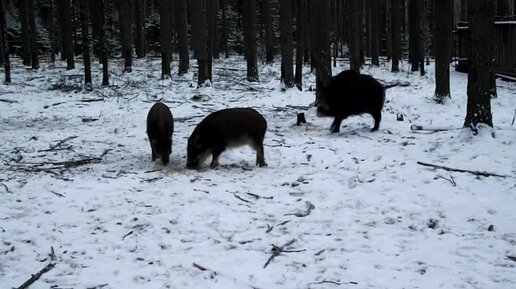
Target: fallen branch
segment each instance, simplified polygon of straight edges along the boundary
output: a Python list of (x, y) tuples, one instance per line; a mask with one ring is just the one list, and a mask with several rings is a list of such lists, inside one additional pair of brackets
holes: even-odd
[(13, 103), (18, 103), (18, 101), (6, 99), (0, 99), (0, 102), (4, 102), (12, 104)]
[(297, 217), (304, 217), (308, 216), (315, 207), (311, 202), (307, 201), (305, 203), (306, 207), (304, 211), (293, 213), (284, 214), (285, 216), (289, 215), (293, 215)]
[(304, 250), (286, 250), (284, 249), (292, 245), (297, 240), (293, 239), (292, 240), (288, 242), (281, 246), (272, 245), (271, 253), (273, 253), (271, 255), (267, 261), (264, 265), (263, 268), (266, 268), (273, 259), (278, 256), (282, 253), (286, 253), (299, 252), (306, 251)]
[(3, 183), (0, 183), (0, 185), (1, 185), (5, 188), (5, 192), (8, 193), (13, 193), (9, 190), (8, 186)]
[(267, 196), (269, 197), (262, 196), (252, 193), (246, 193), (246, 194), (255, 198), (258, 199), (262, 198), (263, 199), (273, 199), (273, 196)]
[(27, 288), (36, 281), (45, 273), (51, 270), (56, 264), (57, 263), (50, 263), (38, 272), (36, 274), (32, 274), (31, 277), (20, 286), (16, 289), (23, 289)]
[(236, 192), (231, 193), (235, 196), (234, 197), (244, 202), (248, 203), (252, 203), (251, 201), (241, 198), (243, 197), (238, 196)]
[(54, 151), (54, 150), (63, 149), (67, 149), (71, 148), (71, 146), (63, 148), (60, 147), (67, 141), (78, 137), (76, 136), (71, 136), (57, 142), (56, 144), (52, 145), (49, 146), (49, 149), (41, 150), (37, 151), (39, 152)]
[(249, 90), (251, 90), (260, 92), (263, 91), (259, 89), (249, 85), (235, 80), (232, 80), (230, 81), (243, 86), (249, 88)]
[(436, 176), (439, 178), (441, 178), (450, 182), (452, 185), (453, 186), (455, 187), (456, 185), (456, 183), (453, 177), (453, 176), (450, 175), (450, 179), (447, 178), (440, 175)]
[(446, 131), (459, 129), (461, 128), (449, 127), (429, 127), (421, 125), (411, 125), (410, 129), (413, 131), (428, 131), (433, 132)]
[(198, 269), (201, 271), (206, 271), (210, 272), (214, 275), (217, 276), (217, 275), (224, 278), (229, 279), (235, 282), (250, 288), (255, 289), (261, 289), (258, 287), (253, 285), (237, 279), (237, 278), (230, 276), (219, 271), (214, 270), (198, 264), (194, 262), (193, 264), (192, 264), (194, 268)]
[(476, 171), (461, 169), (452, 168), (444, 166), (436, 165), (422, 162), (418, 161), (417, 164), (421, 165), (449, 171), (459, 172), (466, 173), (474, 174), (474, 175), (487, 177), (492, 176), (507, 178), (512, 176), (505, 175), (502, 175), (494, 173), (482, 171)]

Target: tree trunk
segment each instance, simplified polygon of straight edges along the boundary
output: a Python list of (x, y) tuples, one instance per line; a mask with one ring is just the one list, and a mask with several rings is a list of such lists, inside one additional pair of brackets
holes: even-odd
[(121, 0), (120, 3), (120, 11), (119, 15), (120, 23), (120, 28), (122, 51), (122, 56), (124, 59), (124, 67), (123, 72), (128, 72), (128, 73), (132, 71), (132, 51), (131, 28), (131, 0)]
[(465, 120), (464, 127), (469, 128), (476, 134), (478, 124), (484, 124), (493, 127), (490, 100), (492, 95), (491, 84), (489, 77), (485, 77), (494, 73), (493, 61), (494, 53), (494, 7), (490, 1), (486, 0), (476, 0), (468, 2), (468, 12), (470, 40), (467, 94), (468, 94), (467, 112)]
[(146, 56), (145, 25), (146, 0), (135, 0), (135, 48), (136, 54), (138, 58), (142, 58)]
[(391, 0), (391, 33), (392, 41), (391, 39), (392, 51), (392, 65), (391, 72), (399, 72), (399, 61), (401, 57), (401, 19), (402, 15), (401, 4), (401, 0)]
[(62, 44), (62, 53), (67, 62), (67, 70), (75, 69), (74, 56), (74, 47), (72, 35), (71, 12), (71, 5), (70, 0), (59, 0), (59, 13), (60, 25)]
[(314, 27), (312, 31), (313, 35), (313, 50), (312, 57), (316, 70), (316, 102), (318, 101), (321, 88), (319, 84), (327, 83), (331, 76), (331, 64), (330, 41), (330, 18), (327, 16), (330, 15), (330, 0), (322, 0), (318, 1), (310, 1)]
[(435, 62), (435, 75), (436, 87), (434, 96), (436, 101), (439, 103), (443, 103), (446, 99), (451, 98), (450, 91), (450, 82), (449, 80), (450, 76), (449, 72), (452, 53), (453, 37), (452, 33), (454, 24), (453, 21), (453, 2), (448, 0), (435, 0), (435, 23), (434, 40)]
[(409, 0), (409, 9), (408, 13), (409, 23), (409, 61), (411, 64), (411, 71), (419, 71), (420, 64), (423, 60), (421, 56), (422, 45), (422, 41), (421, 21), (422, 17), (421, 12), (422, 0)]
[(3, 55), (0, 57), (3, 57), (3, 63), (5, 71), (4, 70), (5, 74), (4, 83), (6, 84), (11, 84), (10, 69), (9, 48), (7, 36), (6, 21), (5, 17), (6, 13), (5, 5), (4, 1), (0, 1), (0, 38), (2, 49)]
[(109, 85), (109, 78), (108, 57), (108, 53), (106, 45), (106, 32), (104, 22), (105, 24), (104, 0), (96, 0), (98, 4), (97, 9), (99, 10), (100, 24), (101, 29), (99, 35), (99, 43), (100, 57), (101, 59), (103, 76), (102, 81), (102, 86), (106, 86)]
[(226, 14), (226, 9), (227, 9), (225, 0), (221, 0), (222, 20), (223, 35), (222, 36), (222, 44), (225, 55), (225, 58), (228, 58), (229, 56), (228, 35), (228, 28)]
[(171, 42), (171, 29), (170, 16), (171, 8), (170, 10), (171, 0), (160, 0), (160, 46), (161, 50), (162, 70), (162, 74), (161, 78), (166, 79), (171, 77), (171, 69), (170, 65), (171, 59), (171, 49), (172, 51)]
[(187, 0), (176, 0), (176, 26), (178, 38), (179, 67), (178, 74), (182, 75), (188, 72), (189, 66), (188, 36), (187, 11)]
[(49, 28), (50, 53), (50, 61), (53, 66), (55, 64), (56, 44), (55, 22), (55, 7), (54, 0), (49, 0), (49, 16), (47, 20), (47, 24)]
[(265, 36), (265, 41), (266, 63), (271, 64), (274, 59), (274, 50), (273, 33), (272, 10), (270, 0), (262, 0), (262, 15), (264, 24)]
[(31, 59), (32, 69), (36, 70), (39, 69), (38, 49), (37, 40), (36, 27), (34, 11), (34, 4), (33, 0), (26, 0), (27, 6), (27, 13), (29, 22), (30, 42)]
[(207, 11), (208, 33), (208, 40), (207, 47), (208, 51), (207, 66), (208, 77), (211, 82), (212, 80), (212, 65), (214, 56), (218, 54), (217, 31), (216, 33), (217, 27), (217, 17), (219, 8), (218, 3), (219, 0), (207, 0)]
[(368, 5), (370, 8), (370, 15), (369, 19), (371, 24), (371, 63), (376, 66), (379, 66), (379, 58), (380, 36), (380, 23), (379, 4), (377, 0), (368, 0)]
[(247, 80), (251, 82), (258, 81), (257, 56), (256, 31), (256, 0), (246, 0), (242, 2), (243, 17), (244, 33), (244, 39), (245, 53), (247, 64)]
[(295, 84), (298, 89), (302, 92), (302, 75), (303, 63), (304, 47), (305, 25), (306, 27), (305, 18), (305, 14), (306, 0), (296, 0), (297, 5), (296, 28), (297, 41), (296, 42), (296, 61), (295, 80)]
[(19, 0), (19, 6), (20, 4), (19, 10), (21, 26), (22, 46), (22, 60), (24, 66), (29, 66), (31, 63), (31, 51), (29, 25), (28, 9), (28, 5), (27, 0)]
[(88, 10), (89, 0), (80, 0), (80, 15), (82, 38), (83, 58), (85, 78), (85, 90), (92, 90), (91, 64), (90, 55), (90, 48), (89, 31), (88, 22), (89, 24), (88, 14)]
[(207, 58), (207, 24), (205, 10), (206, 4), (206, 0), (190, 0), (191, 25), (191, 39), (194, 52), (196, 58), (198, 62), (198, 86), (204, 86), (208, 79), (208, 75), (206, 62)]
[(288, 89), (294, 86), (293, 63), (293, 44), (292, 25), (293, 27), (292, 18), (292, 0), (281, 0), (279, 4), (280, 4), (280, 34), (281, 52), (282, 56), (281, 61), (281, 80)]
[(358, 2), (354, 0), (350, 0), (348, 10), (350, 22), (349, 25), (350, 35), (349, 39), (350, 69), (360, 73), (361, 62), (360, 55), (360, 51), (361, 43), (360, 34), (358, 31), (363, 28), (359, 24), (359, 11)]

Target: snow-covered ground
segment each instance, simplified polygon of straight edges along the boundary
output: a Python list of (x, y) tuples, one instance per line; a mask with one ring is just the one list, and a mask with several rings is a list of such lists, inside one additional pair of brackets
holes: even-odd
[[(160, 81), (160, 61), (136, 60), (133, 74), (121, 75), (119, 66), (111, 65), (111, 87), (99, 88), (101, 74), (94, 70), (95, 88), (90, 94), (76, 89), (81, 83), (80, 70), (66, 72), (61, 68), (43, 68), (37, 73), (14, 64), (13, 85), (0, 87), (0, 288), (17, 287), (48, 264), (57, 264), (29, 288), (294, 288), (516, 288), (516, 242), (516, 126), (511, 124), (516, 108), (516, 84), (498, 80), (498, 98), (492, 100), (494, 139), (487, 129), (475, 138), (461, 128), (465, 117), (467, 76), (451, 71), (452, 99), (443, 106), (432, 101), (434, 89), (433, 64), (425, 77), (405, 72), (390, 74), (387, 64), (379, 68), (366, 67), (361, 71), (386, 81), (407, 80), (411, 86), (388, 89), (379, 132), (370, 133), (373, 121), (369, 115), (344, 119), (340, 134), (329, 134), (331, 119), (315, 117), (315, 108), (303, 109), (314, 101), (314, 93), (308, 89), (315, 81), (307, 66), (303, 93), (294, 88), (283, 92), (279, 83), (279, 64), (260, 67), (260, 83), (248, 83), (245, 79), (245, 62), (240, 57), (216, 61), (213, 86), (198, 92), (193, 74)], [(254, 167), (255, 151), (245, 147), (223, 152), (218, 169), (210, 170), (208, 160), (200, 171), (185, 169), (187, 137), (206, 114), (224, 107), (251, 106), (263, 114), (269, 123), (264, 146), (267, 168)], [(150, 147), (145, 134), (145, 118), (154, 100), (163, 98), (176, 117), (171, 165), (150, 162)], [(417, 161), (473, 171), (486, 171), (508, 177), (488, 177), (421, 166)], [(411, 132), (411, 124), (452, 129), (438, 132)], [(308, 124), (295, 127), (297, 112), (305, 112)], [(403, 122), (395, 118), (403, 113)], [(200, 100), (191, 97), (202, 93)], [(344, 68), (333, 68), (335, 74)]]

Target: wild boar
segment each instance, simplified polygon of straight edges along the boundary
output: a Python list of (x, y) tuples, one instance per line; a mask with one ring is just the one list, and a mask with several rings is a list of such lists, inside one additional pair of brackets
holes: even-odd
[(169, 156), (172, 151), (172, 136), (174, 129), (174, 121), (173, 116), (168, 106), (163, 103), (159, 102), (153, 105), (149, 111), (147, 118), (147, 132), (152, 152), (152, 161), (154, 161), (160, 157), (164, 166), (169, 163)]
[(256, 164), (261, 167), (265, 166), (263, 142), (267, 127), (267, 123), (263, 116), (255, 110), (251, 108), (230, 108), (214, 112), (205, 117), (195, 128), (188, 140), (187, 149), (187, 168), (193, 169), (198, 168), (203, 161), (211, 154), (212, 155), (211, 168), (217, 167), (219, 163), (218, 159), (221, 153), (227, 148), (235, 147), (245, 145), (249, 145), (256, 150)]
[(382, 115), (381, 113), (385, 98), (385, 90), (391, 87), (404, 84), (398, 82), (385, 86), (369, 75), (364, 75), (351, 70), (346, 70), (333, 77), (325, 84), (318, 82), (318, 86), (320, 86), (320, 94), (318, 99), (315, 104), (317, 108), (317, 116), (322, 117), (335, 117), (330, 129), (332, 133), (340, 132), (341, 121), (350, 116), (366, 113), (370, 114), (374, 119), (374, 126), (371, 131), (377, 131), (379, 127)]

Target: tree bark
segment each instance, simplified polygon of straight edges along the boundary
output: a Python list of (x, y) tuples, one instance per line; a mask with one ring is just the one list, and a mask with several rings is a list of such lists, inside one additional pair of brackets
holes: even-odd
[(467, 91), (468, 97), (467, 112), (464, 124), (464, 128), (469, 128), (476, 133), (478, 124), (483, 124), (493, 127), (490, 100), (492, 95), (491, 82), (488, 76), (494, 73), (493, 61), (494, 53), (494, 7), (490, 1), (486, 0), (476, 0), (468, 2), (468, 13), (470, 37), (470, 48)]
[(222, 43), (223, 49), (225, 54), (225, 58), (228, 58), (229, 56), (228, 36), (228, 28), (226, 14), (226, 8), (227, 10), (226, 2), (225, 0), (221, 0), (222, 20), (222, 30), (223, 28)]
[(243, 17), (244, 33), (244, 39), (245, 53), (247, 64), (247, 81), (254, 82), (258, 81), (257, 56), (256, 31), (256, 0), (246, 0), (242, 2)]
[(120, 11), (119, 15), (120, 23), (120, 29), (122, 49), (122, 56), (124, 59), (124, 67), (123, 72), (128, 72), (128, 73), (132, 71), (132, 51), (131, 28), (131, 4), (132, 0), (121, 0), (120, 3)]
[(27, 13), (29, 22), (30, 42), (31, 59), (32, 69), (36, 70), (39, 69), (39, 61), (38, 54), (39, 48), (38, 50), (37, 40), (36, 27), (34, 11), (34, 4), (33, 0), (26, 0), (27, 2)]
[(434, 40), (435, 62), (435, 75), (436, 87), (434, 95), (435, 100), (439, 103), (443, 103), (446, 99), (451, 98), (450, 91), (450, 82), (449, 80), (450, 76), (449, 72), (452, 53), (453, 37), (452, 33), (454, 24), (453, 21), (453, 2), (448, 0), (435, 0), (435, 23)]
[(85, 90), (92, 90), (91, 64), (90, 55), (90, 47), (89, 32), (88, 21), (89, 23), (88, 14), (88, 10), (89, 0), (80, 0), (80, 15), (82, 38), (83, 58), (85, 78)]
[(190, 0), (191, 26), (191, 33), (192, 31), (191, 39), (194, 52), (196, 58), (198, 62), (198, 86), (204, 86), (208, 79), (207, 66), (206, 62), (207, 60), (207, 23), (205, 10), (206, 6), (206, 0)]
[(292, 18), (292, 0), (281, 0), (279, 4), (280, 4), (280, 34), (281, 52), (282, 56), (281, 61), (281, 80), (288, 89), (294, 86), (293, 63), (293, 44), (292, 25), (293, 27)]
[(296, 28), (297, 41), (296, 42), (296, 61), (295, 80), (295, 84), (298, 89), (302, 92), (302, 74), (303, 64), (304, 46), (305, 38), (304, 40), (305, 32), (305, 25), (306, 27), (305, 18), (305, 14), (306, 0), (296, 0), (297, 5)]
[(22, 61), (24, 66), (28, 66), (31, 65), (31, 48), (29, 26), (28, 9), (28, 5), (27, 0), (19, 0), (19, 10), (21, 26), (22, 46)]
[(359, 30), (363, 28), (359, 25), (359, 11), (358, 2), (354, 0), (350, 0), (348, 10), (350, 22), (349, 24), (350, 36), (349, 43), (350, 65), (350, 69), (360, 73), (361, 62), (360, 55), (361, 40)]
[(176, 0), (176, 26), (178, 38), (179, 67), (178, 72), (179, 75), (182, 75), (188, 72), (189, 68), (189, 60), (188, 41), (187, 6), (187, 0)]
[(331, 64), (330, 41), (330, 18), (327, 16), (330, 15), (330, 0), (322, 0), (320, 1), (310, 1), (314, 27), (312, 31), (313, 35), (313, 50), (312, 57), (316, 70), (316, 103), (319, 99), (320, 91), (320, 84), (327, 83), (331, 76)]
[(207, 48), (208, 52), (207, 63), (207, 71), (209, 80), (212, 81), (212, 66), (214, 56), (218, 54), (217, 31), (216, 33), (217, 27), (217, 16), (219, 8), (218, 4), (218, 0), (207, 0), (207, 12), (208, 34), (208, 39)]
[(371, 37), (371, 63), (376, 66), (379, 66), (379, 62), (380, 32), (380, 22), (379, 5), (378, 0), (368, 0), (370, 8), (371, 15), (370, 13)]
[(418, 71), (420, 67), (420, 63), (424, 62), (422, 54), (423, 47), (422, 42), (422, 12), (422, 0), (409, 0), (409, 9), (408, 13), (409, 23), (409, 60), (411, 64), (411, 71)]
[(262, 0), (262, 12), (264, 25), (265, 35), (265, 45), (266, 59), (266, 63), (269, 64), (274, 61), (274, 50), (273, 33), (272, 10), (270, 0)]
[(101, 26), (101, 29), (99, 35), (99, 43), (100, 57), (101, 59), (103, 76), (102, 81), (102, 86), (109, 86), (109, 78), (108, 57), (108, 53), (106, 45), (106, 32), (104, 22), (105, 24), (104, 0), (96, 0), (98, 4), (98, 8), (100, 12), (99, 14)]
[(162, 66), (162, 74), (161, 78), (166, 79), (171, 77), (171, 69), (170, 65), (171, 59), (171, 52), (172, 48), (171, 43), (171, 29), (170, 16), (171, 8), (170, 10), (171, 0), (160, 0), (160, 43)]
[(62, 45), (62, 54), (67, 62), (67, 70), (75, 69), (74, 54), (74, 47), (72, 35), (71, 12), (71, 5), (70, 0), (59, 0), (59, 14), (61, 35)]
[(10, 69), (9, 48), (7, 36), (6, 26), (5, 11), (6, 13), (5, 5), (4, 1), (0, 1), (0, 38), (2, 49), (3, 55), (0, 57), (3, 57), (4, 72), (5, 72), (4, 84), (10, 84), (11, 82)]
[(392, 63), (391, 72), (399, 72), (399, 61), (401, 57), (401, 16), (402, 18), (401, 1), (399, 0), (391, 0), (391, 34), (392, 40), (391, 38), (392, 52)]
[(146, 0), (135, 0), (135, 48), (136, 54), (138, 58), (142, 58), (146, 56), (146, 51), (145, 30), (145, 24)]

